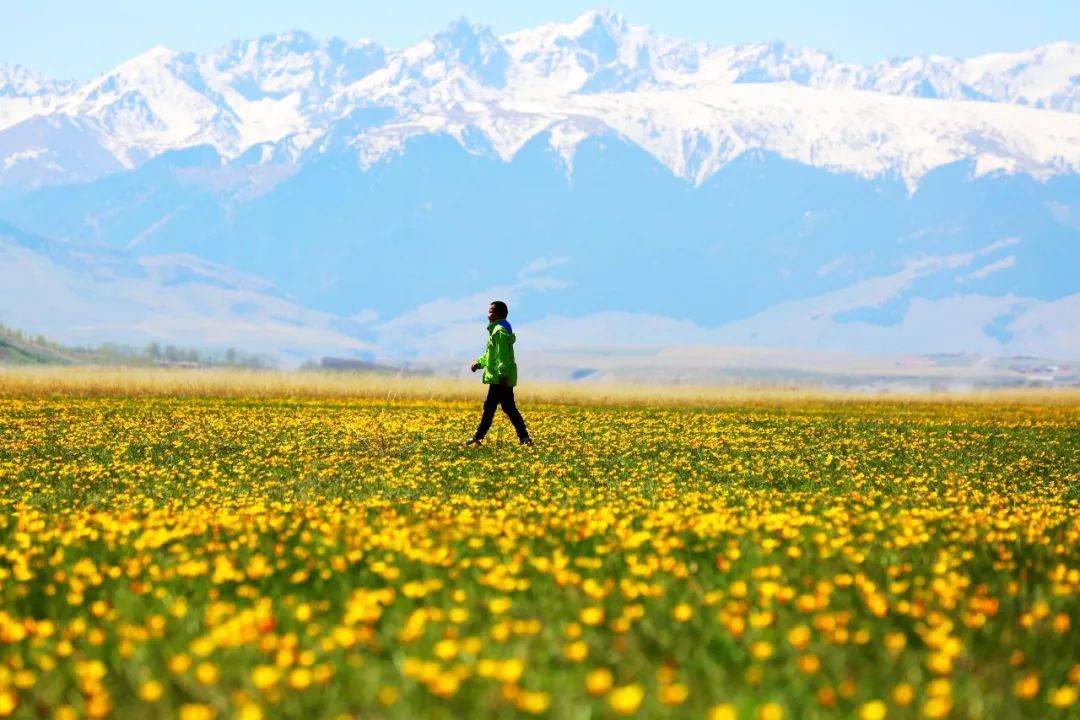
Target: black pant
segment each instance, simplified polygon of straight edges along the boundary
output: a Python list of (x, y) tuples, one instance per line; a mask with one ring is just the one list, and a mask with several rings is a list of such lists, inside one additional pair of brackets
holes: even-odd
[(529, 438), (528, 432), (524, 421), (515, 404), (513, 387), (494, 384), (490, 384), (487, 397), (483, 405), (483, 411), (481, 420), (474, 436), (478, 440), (482, 440), (486, 435), (493, 421), (496, 408), (501, 405), (504, 412), (513, 424), (519, 440), (523, 442)]

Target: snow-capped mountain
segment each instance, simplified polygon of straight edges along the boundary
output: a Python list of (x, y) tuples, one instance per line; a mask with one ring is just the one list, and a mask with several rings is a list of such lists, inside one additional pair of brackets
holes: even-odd
[(65, 135), (83, 135), (87, 145), (103, 148), (119, 167), (132, 168), (164, 152), (210, 144), (228, 162), (258, 147), (260, 161), (294, 160), (310, 149), (349, 146), (366, 167), (400, 151), (410, 136), (447, 133), (474, 150), (492, 149), (505, 160), (537, 134), (553, 130), (557, 148), (570, 163), (578, 140), (612, 131), (631, 139), (682, 178), (699, 183), (742, 152), (760, 148), (811, 165), (870, 177), (893, 172), (913, 184), (929, 170), (959, 159), (975, 159), (981, 169), (1050, 174), (1080, 168), (1080, 130), (1073, 113), (1080, 112), (1080, 44), (1058, 43), (1028, 51), (962, 60), (940, 57), (887, 60), (865, 67), (837, 61), (826, 53), (773, 42), (720, 48), (666, 37), (609, 12), (590, 12), (568, 23), (554, 23), (497, 37), (488, 28), (461, 20), (405, 51), (386, 50), (371, 42), (319, 41), (300, 31), (238, 42), (204, 56), (156, 47), (77, 88), (38, 78), (18, 68), (0, 76), (0, 182), (24, 185), (80, 180), (115, 169), (111, 162), (71, 167), (18, 123), (40, 117), (62, 118)]
[[(1080, 357), (1080, 117), (1080, 44), (1065, 43), (968, 59), (933, 57), (894, 59), (863, 66), (840, 62), (824, 52), (775, 42), (720, 47), (663, 36), (611, 13), (593, 11), (573, 20), (497, 36), (486, 26), (461, 20), (406, 50), (388, 50), (369, 41), (319, 40), (299, 31), (239, 41), (204, 56), (156, 47), (77, 87), (7, 69), (0, 90), (0, 222), (67, 247), (111, 248), (127, 257), (140, 281), (102, 287), (99, 270), (22, 258), (0, 271), (21, 276), (0, 292), (1, 323), (36, 325), (43, 317), (10, 288), (32, 292), (17, 268), (50, 268), (83, 290), (130, 325), (174, 288), (165, 326), (203, 328), (184, 308), (232, 322), (250, 300), (205, 290), (223, 304), (203, 307), (192, 299), (230, 272), (260, 280), (258, 321), (243, 325), (253, 338), (261, 321), (273, 338), (306, 321), (338, 333), (329, 345), (453, 352), (468, 332), (462, 313), (498, 294), (516, 300), (519, 320), (557, 338), (559, 328), (588, 328), (588, 334), (627, 345), (791, 342), (824, 350), (1030, 352)], [(48, 330), (63, 341), (91, 322), (95, 302), (57, 291), (73, 303)], [(177, 264), (199, 269), (199, 283), (171, 283)]]

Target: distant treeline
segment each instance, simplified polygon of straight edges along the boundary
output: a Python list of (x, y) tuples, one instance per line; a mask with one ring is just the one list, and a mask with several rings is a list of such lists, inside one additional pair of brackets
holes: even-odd
[(140, 348), (129, 345), (107, 342), (97, 346), (67, 346), (51, 340), (40, 334), (32, 334), (0, 323), (0, 363), (31, 364), (173, 365), (188, 366), (218, 366), (262, 369), (276, 366), (273, 360), (267, 356), (244, 352), (231, 347), (223, 351), (210, 351), (156, 342), (151, 342)]

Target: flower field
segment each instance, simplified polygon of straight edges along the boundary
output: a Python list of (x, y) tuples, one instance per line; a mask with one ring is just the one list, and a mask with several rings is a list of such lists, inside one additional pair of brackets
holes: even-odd
[(1080, 714), (1080, 405), (1071, 402), (742, 400), (695, 407), (522, 403), (537, 447), (519, 448), (503, 416), (480, 450), (461, 447), (478, 418), (479, 400), (74, 395), (14, 392), (0, 396), (0, 716), (167, 718), (353, 717), (752, 718), (1067, 718)]

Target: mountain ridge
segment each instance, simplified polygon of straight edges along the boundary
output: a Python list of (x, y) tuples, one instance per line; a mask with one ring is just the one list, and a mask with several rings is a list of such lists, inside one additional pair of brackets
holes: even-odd
[[(24, 79), (18, 87), (42, 89), (36, 94), (6, 97), (0, 79), (0, 184), (31, 186), (92, 179), (120, 167), (131, 169), (164, 152), (210, 144), (230, 163), (257, 147), (266, 148), (258, 162), (295, 161), (342, 136), (366, 167), (392, 156), (407, 138), (419, 133), (447, 133), (466, 146), (478, 135), (507, 160), (531, 136), (560, 122), (567, 123), (559, 151), (571, 161), (575, 138), (612, 130), (627, 135), (684, 179), (699, 183), (745, 149), (763, 148), (815, 166), (866, 175), (897, 171), (913, 186), (928, 169), (962, 158), (979, 158), (983, 170), (1050, 174), (1080, 169), (1080, 130), (1072, 130), (1072, 115), (1080, 111), (1080, 44), (1060, 42), (1017, 53), (997, 53), (964, 60), (935, 56), (885, 60), (865, 66), (837, 61), (828, 53), (777, 42), (718, 46), (663, 36), (611, 12), (591, 11), (567, 23), (551, 23), (498, 36), (482, 24), (459, 20), (406, 50), (388, 50), (371, 41), (319, 40), (300, 30), (236, 41), (203, 56), (157, 46), (77, 87)], [(20, 124), (42, 117), (61, 118), (111, 155), (113, 162), (76, 166), (39, 144), (21, 140)], [(817, 125), (788, 126), (802, 113), (817, 114)], [(664, 114), (694, 115), (694, 123), (680, 125)], [(820, 114), (822, 106), (838, 109), (839, 118)], [(874, 153), (888, 162), (869, 162), (859, 154)], [(900, 98), (918, 98), (931, 104), (910, 106)], [(936, 118), (932, 127), (916, 120), (925, 114)], [(1007, 106), (1030, 109), (1030, 114), (1000, 110)]]

